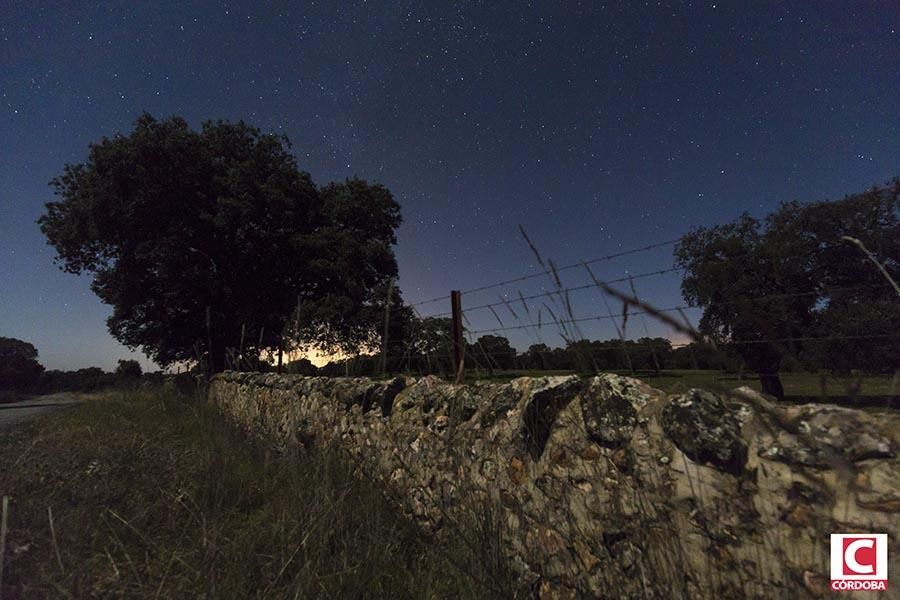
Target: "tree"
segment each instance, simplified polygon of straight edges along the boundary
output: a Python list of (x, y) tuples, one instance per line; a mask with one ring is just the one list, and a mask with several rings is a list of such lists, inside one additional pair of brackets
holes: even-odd
[(395, 232), (401, 223), (400, 208), (387, 188), (358, 179), (352, 179), (344, 182), (327, 184), (319, 193), (322, 216), (315, 236), (309, 236), (311, 254), (307, 259), (308, 274), (314, 283), (314, 293), (297, 304), (295, 316), (300, 318), (299, 341), (310, 341), (308, 331), (310, 325), (314, 330), (313, 340), (351, 354), (370, 347), (379, 348), (388, 296), (391, 302), (389, 324), (393, 328), (389, 338), (399, 342), (404, 322), (410, 318), (409, 309), (403, 305), (402, 293), (392, 282), (399, 274), (392, 246), (397, 242)]
[(474, 344), (466, 344), (466, 355), (471, 358), (470, 364), (481, 364), (487, 368), (508, 369), (515, 368), (516, 351), (511, 346), (507, 338), (496, 335), (485, 335), (478, 338)]
[(32, 344), (13, 338), (0, 337), (0, 389), (24, 390), (36, 384), (45, 369), (38, 361), (38, 352)]
[(142, 369), (138, 361), (131, 359), (119, 359), (115, 372), (116, 378), (123, 380), (133, 380), (140, 379), (142, 375)]
[(900, 298), (884, 276), (860, 248), (845, 240), (845, 236), (859, 239), (895, 280), (900, 279), (900, 179), (895, 179), (891, 184), (833, 202), (819, 202), (803, 205), (795, 202), (787, 204), (773, 225), (778, 236), (806, 236), (816, 246), (811, 267), (817, 281), (816, 303), (813, 309), (813, 322), (806, 335), (820, 341), (806, 341), (797, 349), (803, 362), (844, 374), (855, 368), (871, 372), (892, 372), (900, 366), (900, 344), (896, 335), (900, 330)]
[(652, 338), (644, 337), (634, 341), (628, 341), (629, 351), (632, 362), (635, 369), (652, 370), (657, 372), (661, 369), (668, 367), (671, 361), (672, 347), (671, 341), (665, 338)]
[(207, 122), (196, 132), (180, 117), (159, 121), (144, 113), (131, 133), (91, 144), (86, 163), (70, 165), (51, 184), (60, 200), (49, 203), (39, 223), (65, 272), (93, 274), (92, 290), (114, 309), (107, 326), (114, 337), (131, 348), (140, 347), (163, 367), (179, 361), (202, 360), (210, 370), (223, 370), (228, 356), (250, 357), (298, 343), (349, 348), (378, 337), (388, 282), (398, 274), (392, 247), (401, 218), (398, 205), (385, 187), (355, 179), (318, 188), (307, 173), (299, 171), (287, 138), (265, 134), (243, 123)]
[(289, 362), (286, 366), (287, 373), (311, 376), (318, 374), (318, 369), (308, 358), (300, 358)]
[(539, 370), (546, 370), (550, 368), (549, 363), (549, 357), (551, 350), (549, 346), (543, 343), (531, 344), (523, 355), (526, 369)]
[(100, 367), (90, 367), (72, 371), (64, 371), (52, 370), (45, 372), (41, 378), (41, 389), (43, 393), (53, 393), (63, 391), (93, 391), (113, 385), (116, 378), (114, 374), (104, 372)]
[[(895, 365), (900, 361), (896, 341), (883, 334), (900, 330), (900, 303), (882, 276), (858, 249), (842, 239), (842, 235), (859, 238), (895, 274), (900, 266), (900, 181), (896, 180), (889, 185), (833, 202), (785, 203), (761, 221), (746, 214), (730, 224), (694, 230), (683, 238), (675, 252), (677, 264), (686, 269), (681, 289), (688, 304), (703, 307), (700, 330), (734, 349), (749, 367), (757, 372), (764, 392), (783, 399), (784, 392), (777, 374), (785, 355), (798, 356), (805, 348), (830, 347), (834, 355), (821, 366), (837, 368), (835, 357), (839, 356), (862, 368), (872, 367), (873, 352)], [(847, 342), (850, 335), (864, 335), (866, 351)], [(810, 337), (824, 339), (818, 343), (803, 340)]]
[(593, 373), (599, 370), (600, 366), (595, 355), (595, 342), (585, 339), (569, 341), (566, 345), (565, 350), (570, 355), (573, 366), (577, 371), (584, 373)]
[(405, 331), (402, 335), (405, 342), (404, 354), (409, 357), (409, 366), (405, 370), (425, 373), (444, 372), (453, 372), (450, 344), (452, 328), (452, 320), (448, 318), (428, 317), (421, 319), (411, 317), (405, 321)]
[(706, 369), (735, 372), (740, 370), (741, 360), (739, 355), (735, 355), (734, 349), (730, 347), (713, 348), (706, 344), (693, 342), (675, 349), (671, 352), (671, 368), (678, 369)]

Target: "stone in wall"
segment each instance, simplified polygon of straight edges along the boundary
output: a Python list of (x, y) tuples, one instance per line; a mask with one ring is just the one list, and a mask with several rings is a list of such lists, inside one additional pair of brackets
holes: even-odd
[[(435, 377), (374, 381), (362, 378), (327, 378), (227, 372), (212, 379), (208, 398), (243, 429), (282, 447), (316, 446), (341, 448), (366, 476), (377, 476), (392, 490), (398, 506), (425, 529), (438, 537), (455, 522), (487, 514), (500, 515), (504, 556), (541, 597), (662, 598), (817, 598), (827, 594), (830, 532), (888, 532), (895, 545), (900, 527), (900, 465), (897, 458), (900, 418), (889, 412), (878, 414), (824, 405), (778, 406), (745, 387), (723, 395), (697, 390), (668, 396), (635, 379), (606, 374), (583, 380), (572, 377), (521, 378), (508, 383), (449, 384)], [(898, 573), (897, 546), (891, 548), (891, 572)]]

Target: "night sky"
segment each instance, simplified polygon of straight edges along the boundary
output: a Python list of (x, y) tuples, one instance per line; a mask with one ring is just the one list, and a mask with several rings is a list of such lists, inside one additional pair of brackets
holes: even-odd
[[(47, 368), (111, 367), (130, 353), (108, 336), (104, 321), (110, 311), (88, 289), (89, 280), (60, 272), (35, 221), (52, 195), (47, 183), (68, 162), (84, 161), (89, 142), (128, 130), (142, 110), (159, 117), (182, 115), (195, 127), (208, 118), (238, 119), (289, 136), (301, 165), (319, 184), (355, 175), (387, 184), (404, 208), (397, 250), (404, 296), (410, 303), (540, 270), (517, 228), (523, 225), (542, 252), (561, 265), (676, 238), (694, 226), (726, 222), (746, 211), (761, 217), (783, 200), (837, 198), (900, 175), (900, 4), (892, 1), (852, 2), (535, 3), (505, 2), (323, 2), (319, 3), (121, 2), (104, 3), (0, 1), (0, 335), (33, 342)], [(596, 274), (609, 279), (671, 267), (670, 246), (597, 264)], [(640, 296), (662, 307), (681, 303), (678, 273), (635, 281)], [(498, 294), (536, 293), (547, 279), (537, 278), (522, 284), (463, 296), (464, 307), (497, 300)], [(606, 312), (596, 293), (572, 295), (579, 317)], [(541, 337), (515, 332), (508, 336), (521, 349), (539, 339), (556, 346), (562, 339), (550, 328)], [(472, 329), (499, 326), (495, 316), (484, 310), (470, 313)], [(583, 326), (587, 337), (613, 337), (611, 323), (601, 321)], [(586, 283), (586, 272), (574, 269), (563, 274), (566, 286)], [(424, 315), (448, 310), (447, 301), (418, 307)], [(514, 324), (505, 308), (497, 313), (506, 325)], [(638, 320), (628, 334), (644, 335)]]

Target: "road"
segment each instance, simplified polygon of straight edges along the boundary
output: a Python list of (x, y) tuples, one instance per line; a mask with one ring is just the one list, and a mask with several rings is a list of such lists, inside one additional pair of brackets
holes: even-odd
[(39, 397), (19, 402), (4, 404), (0, 404), (0, 429), (28, 421), (42, 414), (80, 403), (75, 394), (64, 392)]

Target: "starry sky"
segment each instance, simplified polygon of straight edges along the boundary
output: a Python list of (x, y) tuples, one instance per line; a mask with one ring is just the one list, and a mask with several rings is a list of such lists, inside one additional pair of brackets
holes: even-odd
[[(521, 223), (542, 253), (562, 265), (677, 238), (692, 227), (727, 222), (745, 211), (761, 217), (783, 200), (837, 198), (900, 175), (900, 5), (895, 2), (492, 2), (50, 2), (0, 1), (0, 335), (34, 342), (47, 368), (114, 367), (117, 359), (132, 355), (105, 332), (108, 310), (89, 291), (89, 279), (60, 272), (35, 222), (52, 195), (47, 183), (68, 162), (84, 161), (88, 143), (129, 129), (142, 110), (161, 117), (179, 114), (196, 127), (206, 118), (242, 119), (265, 130), (288, 134), (301, 166), (320, 183), (355, 175), (386, 184), (401, 204), (405, 221), (398, 234), (399, 285), (410, 303), (541, 271), (517, 228)], [(610, 279), (672, 267), (671, 245), (595, 264), (596, 275)], [(639, 295), (661, 307), (680, 304), (678, 272), (635, 280)], [(541, 291), (545, 277), (463, 296), (464, 307)], [(472, 330), (515, 324), (506, 308), (495, 317), (488, 309), (469, 313)], [(542, 333), (508, 332), (520, 350), (537, 341), (559, 345), (559, 335), (550, 329)], [(578, 317), (606, 312), (596, 293), (571, 296)], [(613, 337), (609, 320), (584, 324), (588, 338)], [(565, 286), (585, 284), (587, 273), (576, 268), (562, 274)], [(448, 300), (416, 307), (425, 315), (447, 311)], [(650, 334), (666, 332), (648, 322)], [(640, 323), (629, 334), (644, 335)]]

